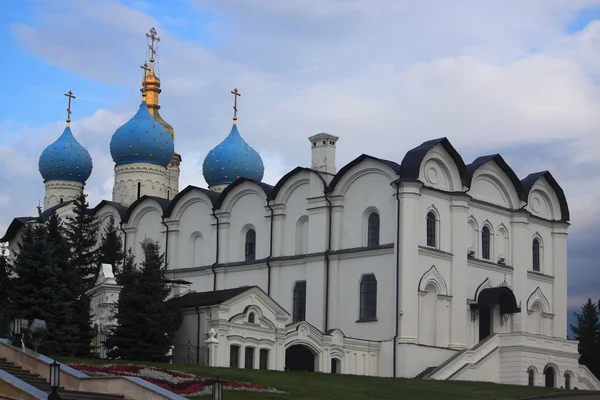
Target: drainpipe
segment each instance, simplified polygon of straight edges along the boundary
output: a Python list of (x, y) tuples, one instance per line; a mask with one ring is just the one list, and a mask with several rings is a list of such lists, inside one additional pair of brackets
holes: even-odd
[(165, 269), (169, 268), (168, 267), (168, 263), (169, 259), (168, 258), (169, 238), (169, 226), (165, 223), (165, 219), (163, 215), (162, 219), (162, 223), (166, 228), (165, 248)]
[(197, 306), (195, 306), (197, 313), (197, 338), (196, 357), (196, 362), (198, 366), (199, 364), (199, 359), (200, 339), (200, 316), (199, 307)]
[(396, 299), (395, 304), (395, 334), (393, 340), (393, 377), (397, 378), (397, 368), (396, 364), (397, 354), (397, 347), (396, 342), (399, 335), (399, 284), (400, 262), (400, 212), (399, 189), (400, 182), (399, 179), (391, 183), (396, 185), (397, 222), (396, 237), (396, 271), (395, 294)]
[(123, 268), (124, 266), (126, 261), (127, 255), (127, 235), (123, 227), (124, 224), (121, 220), (120, 225), (120, 230), (122, 231), (124, 240), (123, 241), (123, 252), (124, 256), (123, 261)]
[(212, 210), (212, 215), (216, 220), (217, 223), (216, 228), (216, 255), (215, 262), (212, 266), (211, 268), (213, 273), (213, 291), (217, 291), (217, 278), (216, 274), (215, 269), (219, 262), (219, 219), (216, 214), (216, 210), (214, 207)]
[(269, 251), (269, 255), (266, 260), (267, 270), (267, 293), (270, 297), (271, 293), (271, 267), (270, 260), (273, 254), (273, 239), (274, 215), (274, 211), (270, 203), (270, 199), (267, 197), (267, 205), (271, 213), (270, 218), (270, 238)]
[(325, 200), (327, 201), (328, 205), (328, 245), (327, 249), (325, 253), (326, 271), (325, 284), (325, 326), (324, 333), (328, 332), (328, 326), (329, 292), (329, 286), (330, 264), (329, 254), (331, 250), (332, 238), (332, 204), (330, 200), (327, 195), (328, 191), (328, 186), (325, 186), (324, 191)]

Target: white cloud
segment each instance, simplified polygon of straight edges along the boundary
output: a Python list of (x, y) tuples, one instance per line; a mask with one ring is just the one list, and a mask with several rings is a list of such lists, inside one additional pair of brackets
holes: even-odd
[[(115, 99), (115, 106), (73, 123), (73, 132), (92, 152), (95, 168), (86, 188), (92, 203), (111, 196), (113, 167), (108, 148), (111, 133), (138, 108), (140, 72), (138, 67), (143, 61), (146, 30), (155, 25), (161, 36), (160, 59), (162, 116), (176, 128), (176, 148), (183, 155), (181, 189), (189, 184), (204, 186), (201, 164), (207, 151), (225, 137), (231, 127), (231, 88), (241, 89), (239, 129), (247, 141), (261, 151), (266, 168), (265, 181), (272, 184), (293, 166), (310, 164), (309, 135), (324, 131), (339, 135), (338, 167), (364, 152), (400, 162), (406, 151), (430, 138), (445, 136), (461, 151), (491, 153), (500, 148), (526, 146), (531, 152), (521, 161), (523, 174), (549, 169), (568, 193), (574, 230), (586, 228), (586, 221), (600, 220), (600, 184), (598, 176), (575, 179), (567, 172), (599, 165), (600, 143), (600, 21), (592, 22), (582, 31), (569, 36), (562, 27), (583, 8), (600, 0), (475, 1), (321, 0), (286, 1), (268, 0), (191, 0), (198, 10), (215, 15), (208, 27), (198, 26), (197, 35), (217, 35), (225, 43), (207, 47), (190, 40), (184, 41), (161, 25), (175, 27), (173, 20), (192, 16), (170, 14), (163, 22), (160, 9), (153, 7), (132, 9), (114, 1), (59, 1), (47, 3), (33, 25), (19, 24), (12, 27), (13, 36), (33, 54), (72, 73), (129, 87), (127, 99)], [(36, 169), (39, 152), (62, 132), (62, 123), (50, 124), (37, 132), (13, 123), (0, 126), (0, 133), (20, 134), (18, 141), (0, 146), (0, 168), (5, 186), (22, 188), (11, 192), (11, 208), (0, 203), (0, 226), (6, 226), (11, 216), (31, 209), (31, 199), (43, 198), (43, 185)], [(532, 144), (561, 142), (561, 149), (548, 153)]]

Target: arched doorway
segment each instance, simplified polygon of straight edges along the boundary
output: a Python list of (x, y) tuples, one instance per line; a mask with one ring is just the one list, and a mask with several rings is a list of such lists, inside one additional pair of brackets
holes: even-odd
[(286, 349), (285, 364), (286, 370), (292, 371), (296, 371), (315, 372), (315, 354), (307, 347), (303, 345), (294, 345)]
[(545, 368), (544, 372), (545, 378), (545, 387), (555, 388), (555, 371), (553, 367), (549, 365)]
[(473, 312), (477, 312), (479, 319), (479, 341), (483, 340), (494, 333), (493, 324), (493, 316), (496, 309), (500, 316), (522, 312), (517, 303), (513, 291), (507, 286), (498, 286), (500, 287), (484, 288), (477, 296), (477, 303), (471, 304), (470, 307)]

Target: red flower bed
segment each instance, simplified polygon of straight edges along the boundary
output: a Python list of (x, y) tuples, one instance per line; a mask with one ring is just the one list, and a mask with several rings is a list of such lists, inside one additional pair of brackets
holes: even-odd
[[(195, 375), (187, 373), (142, 365), (124, 364), (111, 364), (101, 365), (79, 364), (68, 364), (68, 366), (91, 376), (125, 376), (138, 377), (174, 393), (188, 397), (212, 394), (212, 384), (215, 378), (205, 378)], [(223, 390), (247, 391), (271, 393), (286, 393), (273, 388), (243, 382), (223, 381)]]

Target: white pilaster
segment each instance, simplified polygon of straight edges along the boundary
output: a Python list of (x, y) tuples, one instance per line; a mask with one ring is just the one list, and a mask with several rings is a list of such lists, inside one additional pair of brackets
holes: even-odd
[(527, 271), (532, 270), (532, 236), (528, 229), (529, 223), (526, 215), (521, 213), (513, 216), (511, 223), (512, 239), (511, 243), (512, 249), (512, 259), (509, 260), (513, 267), (512, 288), (516, 298), (517, 304), (521, 303), (521, 312), (517, 314), (513, 315), (513, 329), (518, 332), (520, 331), (527, 332), (527, 299), (530, 293), (527, 293)]
[(450, 294), (452, 297), (451, 303), (450, 334), (450, 341), (449, 346), (455, 348), (464, 348), (468, 346), (466, 329), (468, 319), (470, 315), (465, 309), (467, 298), (466, 288), (467, 260), (468, 236), (464, 234), (468, 229), (467, 221), (468, 215), (468, 201), (464, 198), (456, 198), (451, 201), (450, 209), (451, 213), (451, 250), (453, 254), (451, 266), (451, 275)]
[(552, 305), (552, 312), (554, 316), (550, 325), (552, 327), (551, 334), (553, 337), (566, 338), (567, 332), (567, 304), (566, 300), (567, 296), (567, 231), (568, 225), (565, 223), (557, 223), (554, 228), (552, 235), (553, 261), (554, 285)]

